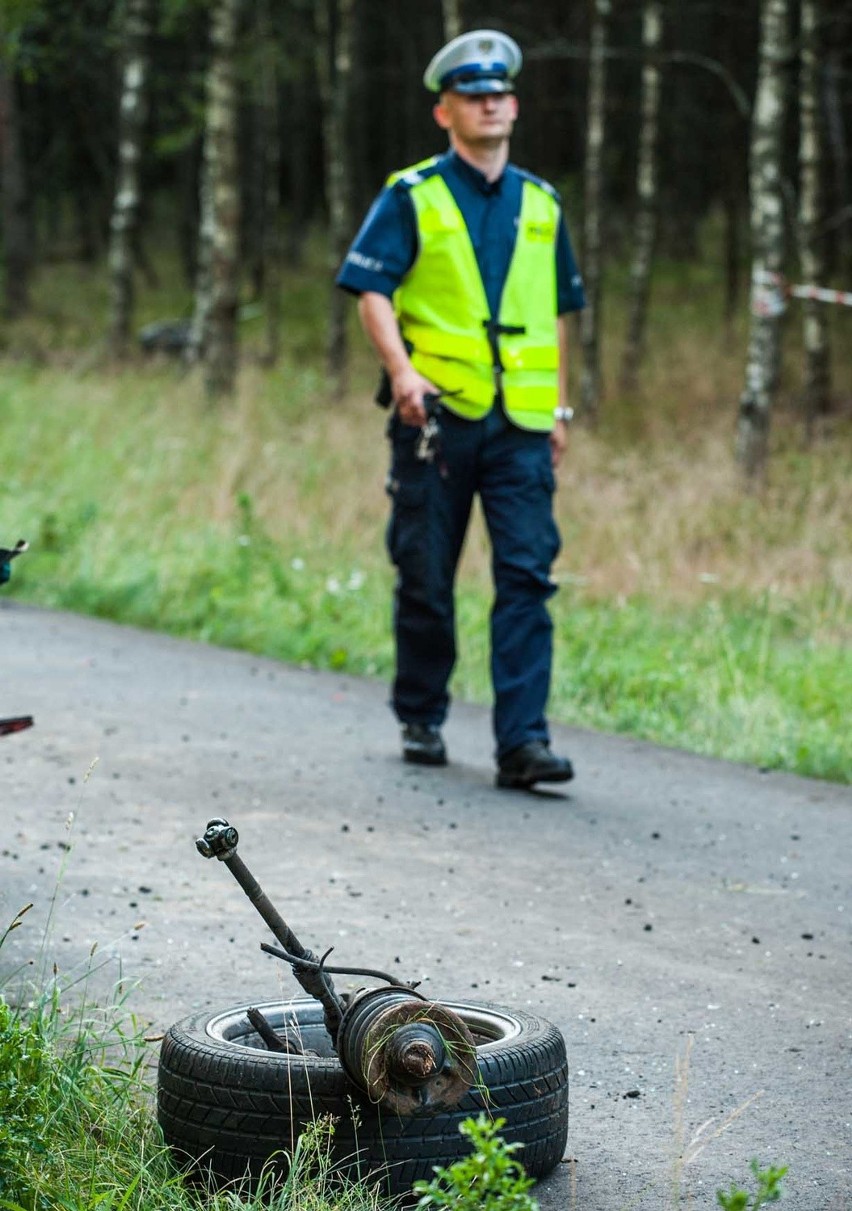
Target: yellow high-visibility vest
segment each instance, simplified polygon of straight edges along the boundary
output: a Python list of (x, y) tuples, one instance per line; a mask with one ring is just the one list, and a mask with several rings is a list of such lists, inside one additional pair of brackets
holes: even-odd
[(436, 161), (429, 160), (389, 177), (388, 185), (404, 179), (411, 195), (419, 237), (419, 252), (415, 263), (394, 294), (394, 305), (402, 334), (412, 348), (411, 357), (414, 367), (444, 393), (444, 405), (464, 418), (479, 419), (490, 410), (500, 384), (507, 414), (516, 425), (529, 430), (551, 431), (558, 398), (558, 351), (556, 306), (556, 243), (560, 214), (558, 200), (543, 186), (530, 179), (524, 179), (516, 242), (496, 318), (491, 316), (473, 245), (462, 214), (443, 178), (438, 174), (420, 175)]

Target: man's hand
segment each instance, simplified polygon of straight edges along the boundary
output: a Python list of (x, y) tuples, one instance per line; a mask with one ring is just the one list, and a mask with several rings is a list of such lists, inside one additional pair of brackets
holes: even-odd
[(557, 420), (549, 437), (552, 465), (554, 470), (558, 467), (567, 448), (568, 440), (568, 424), (563, 420)]
[(423, 401), (424, 394), (438, 394), (436, 387), (428, 380), (421, 375), (410, 364), (391, 376), (391, 381), (393, 401), (400, 419), (406, 425), (421, 427), (427, 423), (427, 417)]
[(438, 394), (436, 387), (427, 379), (418, 373), (411, 363), (401, 336), (391, 300), (384, 295), (374, 292), (365, 292), (359, 298), (359, 314), (366, 333), (374, 346), (389, 375), (393, 402), (400, 420), (406, 425), (422, 427), (426, 424), (427, 418), (423, 400), (424, 394)]

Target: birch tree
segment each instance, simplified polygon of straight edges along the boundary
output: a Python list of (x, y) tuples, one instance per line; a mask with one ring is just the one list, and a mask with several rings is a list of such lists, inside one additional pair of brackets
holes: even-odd
[(651, 272), (656, 236), (658, 205), (658, 166), (657, 162), (661, 74), (659, 63), (659, 54), (662, 36), (662, 0), (644, 0), (642, 37), (644, 58), (641, 92), (639, 146), (636, 183), (637, 203), (633, 242), (634, 252), (631, 271), (628, 328), (621, 370), (621, 384), (624, 391), (636, 388), (638, 371), (644, 351)]
[(210, 172), (205, 141), (198, 183), (199, 202), (198, 211), (198, 229), (196, 247), (195, 290), (193, 314), (187, 339), (186, 360), (192, 365), (202, 357), (209, 335), (209, 326), (212, 303), (212, 268), (214, 220)]
[(739, 402), (736, 453), (747, 477), (752, 480), (763, 470), (767, 457), (771, 410), (780, 371), (783, 300), (780, 293), (781, 276), (784, 266), (784, 225), (782, 167), (783, 136), (785, 119), (790, 0), (762, 0), (758, 80), (751, 127), (750, 172), (752, 260), (751, 319), (745, 386)]
[(32, 261), (32, 231), (28, 216), (28, 201), (24, 162), (21, 149), (20, 124), (14, 57), (11, 51), (12, 32), (5, 17), (0, 13), (0, 193), (4, 273), (4, 310), (11, 319), (27, 310), (29, 299), (29, 280)]
[(28, 285), (31, 262), (31, 250), (26, 212), (26, 191), (21, 153), (16, 86), (14, 73), (0, 50), (0, 188), (2, 192), (2, 237), (4, 272), (4, 311), (9, 318), (20, 315), (27, 309), (29, 297)]
[(279, 184), (282, 158), (278, 63), (281, 49), (275, 39), (271, 5), (275, 0), (256, 0), (255, 19), (257, 70), (255, 85), (255, 106), (259, 136), (257, 154), (259, 165), (259, 201), (261, 228), (258, 253), (259, 291), (262, 297), (265, 317), (265, 346), (263, 354), (264, 364), (271, 365), (276, 362), (280, 352), (282, 271), (282, 245)]
[[(837, 41), (828, 50), (826, 57), (824, 90), (827, 122), (827, 140), (831, 150), (834, 201), (836, 206), (845, 207), (849, 196), (850, 170), (850, 159), (842, 99), (844, 71), (842, 45)], [(841, 222), (834, 228), (833, 237), (837, 262), (844, 268), (852, 270), (852, 258), (849, 253), (852, 243), (846, 233), (846, 224)], [(850, 26), (840, 20), (839, 29), (841, 36)]]
[(461, 0), (442, 0), (444, 34), (445, 40), (449, 41), (459, 36), (462, 32), (463, 27), (462, 23)]
[(287, 137), (282, 139), (283, 169), (288, 182), (287, 197), (288, 216), (284, 234), (284, 256), (290, 266), (297, 267), (303, 262), (309, 228), (314, 217), (318, 188), (312, 155), (313, 122), (316, 118), (317, 63), (316, 58), (316, 25), (314, 13), (295, 6), (287, 15), (289, 53), (286, 71), (282, 71), (283, 94), (282, 103), (287, 120)]
[[(800, 140), (799, 145), (800, 186), (799, 197), (799, 242), (802, 276), (805, 283), (824, 284), (826, 270), (825, 245), (818, 232), (824, 217), (821, 185), (824, 143), (820, 110), (820, 0), (801, 0)], [(824, 305), (814, 299), (805, 299), (803, 303), (804, 381), (805, 410), (809, 432), (816, 416), (829, 411), (830, 357), (827, 318)]]
[(212, 10), (211, 31), (211, 57), (208, 69), (203, 167), (201, 233), (199, 254), (200, 276), (196, 307), (195, 339), (203, 357), (205, 388), (210, 399), (233, 393), (235, 387), (237, 364), (237, 335), (239, 232), (240, 208), (237, 154), (237, 97), (235, 59), (239, 0), (216, 0)]
[[(322, 101), (326, 192), (329, 214), (329, 268), (335, 272), (346, 253), (352, 228), (348, 184), (352, 179), (346, 124), (352, 72), (353, 20), (354, 0), (318, 0), (315, 10), (317, 37), (317, 69)], [(347, 310), (344, 292), (331, 288), (327, 353), (328, 372), (337, 391), (343, 391), (347, 362), (346, 318)]]
[(586, 308), (581, 312), (580, 335), (582, 354), (581, 389), (581, 406), (583, 411), (593, 417), (597, 414), (601, 391), (599, 336), (600, 325), (603, 171), (603, 148), (605, 129), (606, 87), (606, 59), (611, 0), (593, 0), (593, 17), (590, 46), (584, 185), (583, 269), (586, 292)]
[(134, 272), (134, 255), (139, 236), (140, 184), (140, 167), (147, 106), (147, 84), (152, 13), (151, 0), (126, 0), (122, 38), (124, 64), (122, 76), (118, 142), (118, 167), (110, 230), (110, 242), (108, 255), (111, 295), (109, 343), (114, 354), (118, 355), (126, 350), (132, 321), (135, 291)]

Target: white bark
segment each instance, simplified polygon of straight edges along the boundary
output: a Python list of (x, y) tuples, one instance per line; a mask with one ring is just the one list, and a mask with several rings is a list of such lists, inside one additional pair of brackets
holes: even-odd
[(134, 253), (138, 237), (140, 202), (140, 169), (147, 104), (147, 82), (149, 67), (149, 46), (152, 18), (150, 0), (126, 0), (123, 36), (124, 65), (122, 79), (119, 124), (118, 169), (111, 221), (108, 261), (110, 278), (111, 304), (109, 340), (113, 354), (121, 354), (126, 348), (130, 333), (135, 298)]
[(212, 255), (214, 222), (209, 167), (206, 154), (202, 158), (199, 186), (199, 221), (197, 246), (194, 308), (186, 352), (186, 360), (192, 364), (201, 358), (208, 337), (209, 321), (212, 304)]
[(583, 268), (586, 291), (586, 306), (581, 314), (580, 335), (582, 354), (581, 389), (581, 408), (594, 417), (598, 409), (601, 391), (599, 340), (602, 262), (603, 149), (605, 130), (606, 86), (606, 56), (611, 0), (595, 0), (590, 49), (584, 190), (584, 221)]
[(747, 476), (752, 479), (763, 470), (767, 456), (771, 410), (780, 370), (782, 306), (774, 306), (765, 283), (779, 280), (784, 268), (784, 218), (782, 184), (782, 160), (789, 44), (790, 0), (762, 0), (759, 74), (751, 127), (750, 176), (752, 253), (751, 328), (744, 390), (740, 398), (736, 450), (737, 456)]
[(271, 6), (276, 0), (260, 0), (257, 9), (258, 34), (261, 39), (257, 102), (262, 116), (264, 169), (263, 176), (263, 285), (266, 332), (264, 363), (273, 365), (279, 357), (282, 308), (282, 265), (281, 204), (279, 182), (281, 167), (281, 117), (279, 100), (278, 47), (274, 39)]
[[(317, 65), (322, 100), (326, 191), (329, 213), (329, 235), (328, 246), (330, 271), (336, 272), (348, 246), (352, 226), (349, 202), (349, 184), (353, 178), (347, 134), (347, 117), (351, 87), (352, 67), (354, 0), (319, 0), (316, 6), (317, 40)], [(333, 288), (331, 293), (327, 352), (328, 372), (337, 390), (343, 390), (347, 363), (346, 302), (342, 292)]]
[(461, 4), (460, 0), (442, 0), (444, 35), (446, 41), (450, 41), (461, 34), (463, 29), (462, 23)]
[[(819, 28), (821, 0), (801, 0), (800, 136), (799, 149), (800, 184), (798, 225), (802, 281), (808, 284), (825, 285), (826, 263), (823, 241), (818, 232), (824, 213), (821, 183), (824, 143), (819, 100), (820, 45)], [(809, 431), (817, 416), (828, 411), (830, 385), (828, 319), (824, 305), (815, 300), (803, 300), (803, 328), (805, 367), (804, 380), (805, 408)]]
[(659, 56), (663, 25), (661, 0), (645, 0), (642, 37), (645, 60), (643, 67), (640, 112), (639, 151), (637, 165), (637, 204), (634, 234), (634, 252), (631, 275), (628, 328), (621, 373), (622, 387), (626, 390), (634, 390), (644, 349), (652, 263), (656, 239), (658, 200), (658, 166), (657, 159), (661, 79)]
[(202, 354), (205, 370), (205, 387), (210, 398), (231, 394), (236, 383), (239, 238), (240, 205), (237, 151), (237, 93), (235, 71), (236, 34), (240, 0), (217, 0), (212, 13), (211, 36), (211, 59), (208, 71), (203, 174), (202, 223), (208, 243), (209, 294), (206, 301), (199, 297), (197, 312), (207, 310), (206, 332), (200, 326)]

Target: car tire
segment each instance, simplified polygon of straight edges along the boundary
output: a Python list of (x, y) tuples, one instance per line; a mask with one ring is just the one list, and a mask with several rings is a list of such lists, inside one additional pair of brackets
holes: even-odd
[(505, 1119), (502, 1138), (524, 1145), (518, 1157), (529, 1175), (538, 1179), (551, 1171), (563, 1156), (568, 1129), (568, 1068), (563, 1037), (555, 1026), (531, 1014), (492, 1005), (458, 1001), (443, 1003), (461, 1017), (476, 1039), (478, 1079), (453, 1110), (415, 1117), (399, 1117), (372, 1103), (344, 1072), (323, 1024), (322, 1006), (309, 998), (256, 1005), (278, 1035), (299, 1039), (303, 1055), (267, 1050), (247, 1017), (248, 1005), (194, 1015), (172, 1026), (163, 1039), (158, 1070), (158, 1118), (165, 1140), (188, 1165), (220, 1182), (246, 1178), (255, 1183), (268, 1163), (282, 1168), (306, 1125), (326, 1114), (334, 1118), (333, 1157), (337, 1166), (351, 1177), (379, 1176), (388, 1194), (405, 1194), (417, 1178), (431, 1179), (435, 1166), (446, 1166), (470, 1151), (458, 1128), (464, 1119), (481, 1111)]

